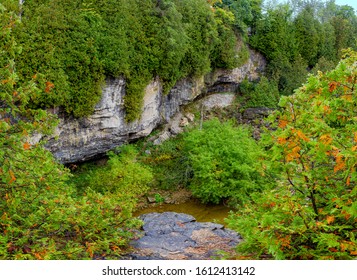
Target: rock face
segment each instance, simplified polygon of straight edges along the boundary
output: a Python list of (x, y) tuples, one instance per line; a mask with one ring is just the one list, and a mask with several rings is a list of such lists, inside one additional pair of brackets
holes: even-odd
[(124, 99), (125, 93), (125, 78), (108, 78), (104, 87), (101, 100), (96, 106), (93, 114), (89, 117), (78, 119), (71, 117), (60, 117), (60, 122), (51, 138), (47, 139), (46, 148), (50, 150), (61, 163), (67, 163), (84, 161), (105, 153), (114, 148), (135, 139), (149, 135), (158, 125), (167, 122), (180, 110), (180, 106), (187, 104), (203, 93), (216, 91), (220, 88), (233, 89), (245, 78), (252, 80), (256, 79), (265, 66), (265, 58), (251, 50), (251, 56), (247, 63), (239, 68), (231, 70), (219, 70), (212, 74), (210, 78), (184, 79), (178, 82), (171, 90), (168, 95), (163, 95), (162, 86), (158, 79), (154, 80), (146, 87), (141, 118), (131, 123), (125, 121)]
[(83, 161), (93, 158), (123, 144), (135, 139), (149, 135), (153, 129), (161, 123), (168, 121), (173, 115), (179, 111), (180, 106), (186, 104), (199, 95), (204, 87), (203, 79), (199, 80), (183, 80), (176, 84), (167, 96), (163, 96), (160, 82), (156, 79), (146, 87), (141, 118), (131, 123), (125, 121), (124, 99), (125, 91), (125, 81), (122, 77), (117, 79), (107, 79), (103, 92), (101, 100), (96, 106), (94, 112), (91, 116), (84, 118), (76, 119), (69, 117), (60, 118), (60, 122), (55, 131), (52, 138), (48, 140), (46, 146), (61, 163), (67, 163)]
[(261, 133), (263, 132), (263, 128), (270, 128), (271, 124), (267, 121), (264, 119), (267, 117), (275, 110), (272, 108), (267, 108), (263, 107), (261, 108), (248, 108), (243, 111), (245, 112), (240, 113), (237, 115), (237, 119), (238, 123), (245, 124), (249, 124), (252, 128), (253, 126), (253, 138), (257, 140), (260, 139)]
[(205, 109), (220, 108), (224, 108), (231, 105), (233, 103), (235, 95), (233, 94), (211, 94), (203, 99), (202, 101), (202, 105), (203, 105)]
[(196, 222), (195, 218), (189, 215), (172, 212), (167, 212), (163, 213), (151, 213), (140, 216), (144, 223), (143, 228), (144, 232), (144, 236), (139, 239), (132, 242), (134, 250), (131, 254), (125, 257), (131, 259), (153, 259), (182, 260), (184, 259), (197, 260), (211, 259), (212, 257), (217, 256), (217, 251), (222, 250), (226, 252), (232, 252), (233, 248), (242, 240), (239, 234), (231, 230), (225, 229), (222, 225), (213, 223), (204, 223)]
[(212, 85), (208, 89), (208, 93), (215, 92), (235, 92), (239, 86), (240, 83), (245, 79), (252, 81), (259, 79), (261, 73), (264, 72), (266, 65), (266, 61), (262, 55), (254, 50), (249, 49), (249, 58), (247, 62), (242, 66), (231, 70), (219, 69), (214, 72), (210, 75), (209, 74)]

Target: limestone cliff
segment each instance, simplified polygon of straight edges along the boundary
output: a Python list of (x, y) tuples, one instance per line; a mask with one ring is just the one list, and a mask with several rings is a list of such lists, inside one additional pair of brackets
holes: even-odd
[(231, 70), (218, 70), (208, 76), (194, 79), (184, 79), (178, 82), (170, 91), (168, 95), (163, 95), (162, 86), (159, 79), (155, 79), (146, 87), (141, 118), (131, 123), (125, 123), (125, 112), (123, 104), (125, 93), (125, 78), (108, 78), (104, 86), (101, 100), (96, 106), (93, 114), (89, 117), (77, 119), (70, 117), (60, 117), (60, 122), (53, 135), (47, 142), (46, 146), (62, 164), (87, 160), (95, 157), (132, 140), (149, 135), (158, 125), (166, 122), (179, 111), (181, 105), (189, 103), (201, 94), (206, 92), (231, 91), (235, 89), (243, 79), (253, 80), (259, 77), (259, 73), (263, 71), (266, 63), (264, 58), (254, 51), (250, 50), (250, 58), (242, 67)]

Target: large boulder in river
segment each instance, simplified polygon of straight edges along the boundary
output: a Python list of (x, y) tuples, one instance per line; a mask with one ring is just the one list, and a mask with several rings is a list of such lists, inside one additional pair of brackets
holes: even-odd
[(143, 228), (143, 236), (131, 243), (134, 251), (126, 258), (135, 259), (156, 259), (179, 260), (198, 260), (211, 259), (218, 255), (219, 250), (232, 253), (236, 245), (242, 240), (239, 234), (232, 230), (225, 229), (223, 225), (209, 222), (197, 222), (194, 217), (186, 214), (171, 212), (165, 212), (163, 213), (151, 213), (140, 216), (144, 223)]

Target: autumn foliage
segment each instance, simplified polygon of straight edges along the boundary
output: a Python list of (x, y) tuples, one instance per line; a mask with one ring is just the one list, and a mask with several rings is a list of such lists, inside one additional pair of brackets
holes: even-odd
[(334, 70), (325, 74), (320, 72), (315, 76), (310, 76), (306, 84), (297, 90), (294, 95), (282, 98), (280, 102), (281, 109), (271, 116), (272, 123), (276, 126), (273, 131), (267, 132), (264, 137), (263, 143), (269, 155), (263, 162), (266, 167), (266, 174), (276, 186), (261, 194), (255, 194), (252, 203), (246, 204), (242, 210), (230, 218), (231, 225), (243, 234), (246, 241), (240, 246), (240, 250), (253, 257), (271, 257), (279, 259), (349, 259), (357, 257), (357, 190), (356, 186), (357, 178), (356, 168), (357, 162), (357, 96), (356, 92), (357, 76), (357, 53), (347, 50), (344, 58)]

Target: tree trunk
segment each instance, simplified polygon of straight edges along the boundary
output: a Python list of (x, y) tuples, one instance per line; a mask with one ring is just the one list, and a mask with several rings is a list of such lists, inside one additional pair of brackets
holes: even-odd
[(22, 8), (25, 1), (26, 0), (19, 0), (19, 18), (21, 22), (23, 10)]

